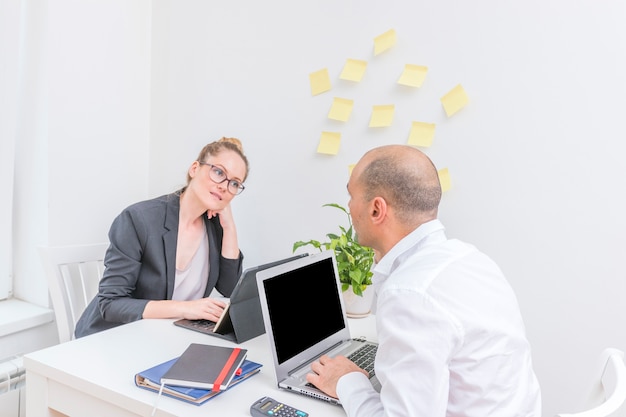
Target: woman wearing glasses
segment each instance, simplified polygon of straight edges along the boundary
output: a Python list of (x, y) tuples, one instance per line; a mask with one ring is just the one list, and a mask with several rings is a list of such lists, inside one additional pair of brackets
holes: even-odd
[(87, 307), (76, 326), (76, 338), (144, 318), (177, 318), (218, 320), (225, 306), (224, 302), (208, 297), (214, 288), (229, 297), (241, 273), (243, 256), (239, 249), (236, 229), (230, 205), (233, 198), (244, 190), (244, 182), (248, 174), (248, 162), (239, 140), (234, 138), (223, 138), (205, 146), (188, 170), (186, 187), (174, 193), (134, 204), (124, 210), (114, 221), (109, 232), (110, 245), (105, 256), (105, 270), (99, 286), (99, 292)]

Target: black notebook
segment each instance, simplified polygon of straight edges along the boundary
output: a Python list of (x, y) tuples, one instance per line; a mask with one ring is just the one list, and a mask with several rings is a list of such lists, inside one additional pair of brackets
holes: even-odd
[(247, 354), (247, 349), (231, 347), (192, 343), (161, 378), (162, 384), (220, 391), (226, 389), (235, 375), (239, 372)]

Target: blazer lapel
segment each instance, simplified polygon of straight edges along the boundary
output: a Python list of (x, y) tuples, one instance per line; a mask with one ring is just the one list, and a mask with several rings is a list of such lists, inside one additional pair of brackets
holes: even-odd
[(180, 196), (178, 192), (170, 195), (167, 201), (166, 212), (164, 226), (166, 230), (163, 236), (165, 262), (166, 268), (167, 290), (167, 300), (172, 298), (175, 282), (176, 260), (176, 252), (180, 204)]
[(214, 221), (219, 221), (219, 218), (213, 218), (216, 220), (208, 219), (205, 213), (204, 218), (207, 231), (209, 246), (209, 273), (207, 285), (205, 292), (205, 297), (209, 296), (209, 295), (217, 282), (219, 276), (220, 260), (221, 252), (220, 250), (221, 246), (220, 242), (217, 242), (217, 233), (215, 229)]

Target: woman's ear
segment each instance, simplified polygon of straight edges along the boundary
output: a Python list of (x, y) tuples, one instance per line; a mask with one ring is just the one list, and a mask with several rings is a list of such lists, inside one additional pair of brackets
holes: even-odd
[(190, 178), (194, 178), (194, 175), (195, 177), (197, 171), (201, 165), (200, 164), (198, 161), (194, 161), (191, 165), (188, 171), (188, 174)]

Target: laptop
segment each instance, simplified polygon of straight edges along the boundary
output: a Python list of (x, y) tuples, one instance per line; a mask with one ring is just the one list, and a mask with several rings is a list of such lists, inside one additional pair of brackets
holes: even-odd
[[(306, 374), (311, 372), (310, 365), (325, 353), (330, 356), (343, 355), (351, 359), (370, 372), (370, 380), (376, 390), (380, 391), (380, 383), (374, 374), (373, 361), (377, 347), (377, 343), (351, 337), (347, 323), (347, 318), (340, 285), (334, 251), (326, 250), (270, 268), (258, 272), (256, 277), (264, 323), (268, 337), (273, 358), (278, 387), (335, 404), (340, 405), (339, 400), (324, 393), (306, 381)], [(369, 364), (360, 364), (352, 354), (369, 350)]]
[(257, 286), (256, 275), (259, 271), (307, 256), (309, 254), (299, 254), (290, 257), (254, 267), (244, 270), (231, 294), (230, 300), (223, 312), (218, 322), (207, 320), (197, 320), (181, 319), (174, 322), (174, 325), (232, 341), (236, 343), (241, 343), (265, 333)]

